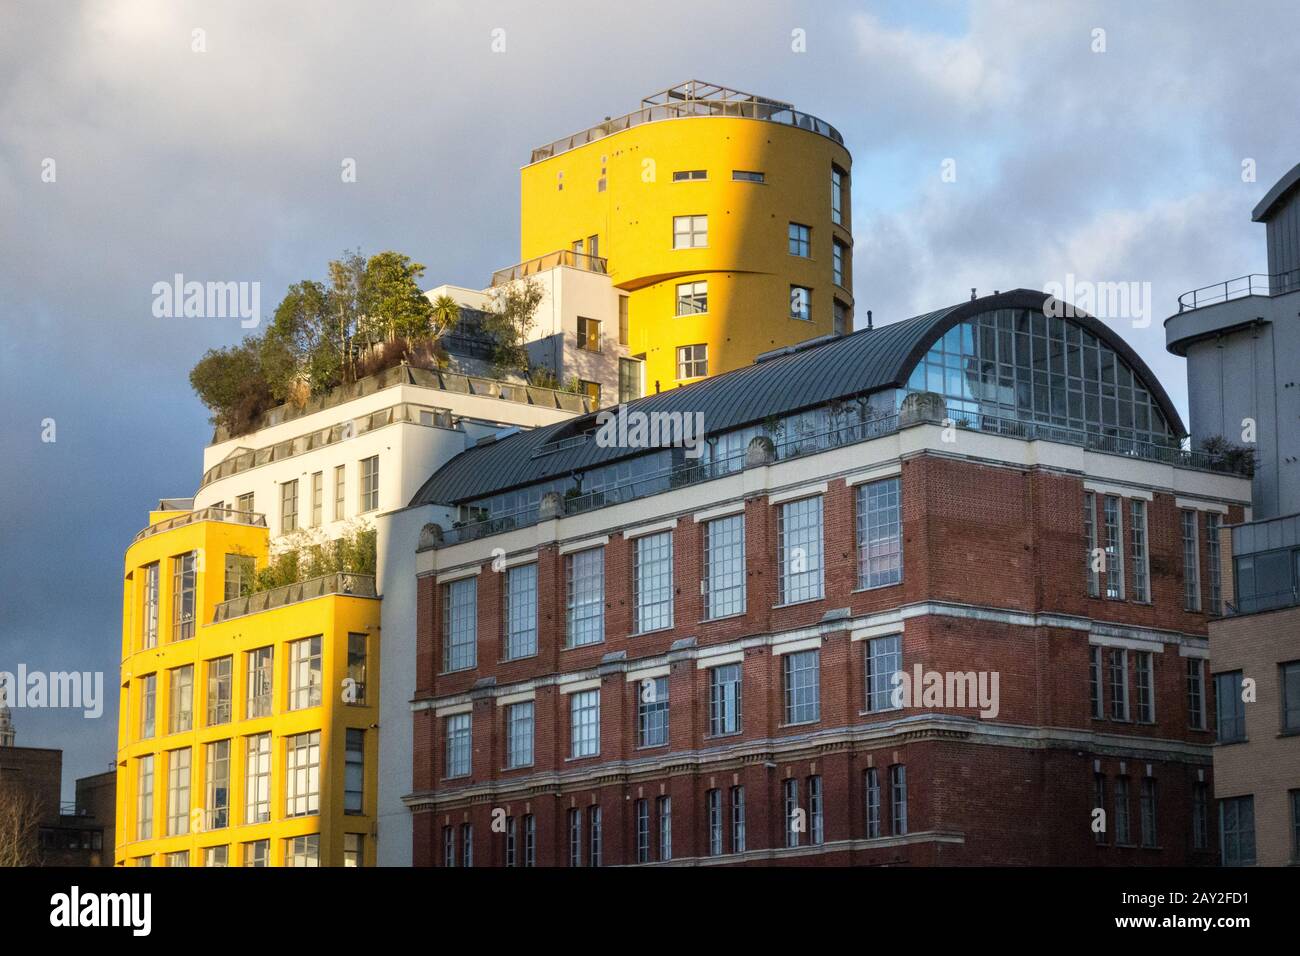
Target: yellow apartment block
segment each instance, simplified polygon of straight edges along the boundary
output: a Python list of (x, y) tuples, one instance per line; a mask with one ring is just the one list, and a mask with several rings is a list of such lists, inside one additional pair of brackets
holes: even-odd
[(758, 354), (833, 332), (852, 332), (850, 154), (832, 126), (787, 104), (698, 81), (690, 81), (643, 100), (642, 109), (534, 150), (531, 162), (521, 170), (521, 259), (529, 260), (560, 250), (591, 257), (625, 296), (627, 345), (632, 353), (645, 356), (645, 390), (665, 389), (750, 364)]
[(125, 553), (116, 856), (119, 865), (373, 866), (378, 750), (379, 603), (372, 576), (340, 574), (250, 595), (251, 573), (267, 559), (268, 533), (263, 516), (220, 508), (156, 512)]

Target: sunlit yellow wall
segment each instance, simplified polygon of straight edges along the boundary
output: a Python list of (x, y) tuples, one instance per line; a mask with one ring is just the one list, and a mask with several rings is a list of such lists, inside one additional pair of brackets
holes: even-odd
[[(363, 833), (364, 865), (374, 865), (374, 803), (377, 793), (378, 740), (379, 600), (333, 594), (211, 624), (215, 606), (223, 600), (226, 553), (251, 554), (261, 566), (267, 554), (267, 529), (223, 522), (201, 521), (144, 538), (127, 550), (124, 588), (123, 647), (119, 728), (116, 859), (119, 865), (135, 865), (141, 856), (153, 856), (153, 866), (164, 865), (163, 853), (189, 849), (191, 866), (202, 865), (205, 846), (229, 845), (229, 866), (242, 865), (243, 842), (269, 838), (271, 866), (283, 865), (286, 837), (320, 833), (320, 865), (342, 865), (344, 832)], [(203, 807), (206, 799), (205, 744), (230, 738), (230, 827), (167, 837), (167, 751), (191, 747), (190, 808)], [(320, 815), (285, 817), (285, 736), (314, 730), (321, 731)], [(272, 733), (271, 822), (244, 825), (245, 737), (264, 732)], [(288, 711), (290, 642), (322, 635), (322, 705)], [(199, 551), (195, 637), (172, 642), (171, 558), (192, 550)], [(269, 645), (274, 647), (272, 714), (268, 717), (243, 720), (248, 687), (245, 652)], [(365, 730), (364, 815), (343, 813), (345, 728)], [(232, 721), (207, 728), (207, 660), (232, 656)], [(169, 669), (188, 664), (194, 665), (193, 729), (169, 735)], [(349, 633), (368, 634), (366, 705), (342, 703)], [(154, 754), (153, 838), (136, 841), (138, 757)], [(144, 567), (157, 560), (160, 566), (158, 647), (143, 649)], [(156, 672), (155, 736), (141, 740), (141, 677)]]
[[(630, 351), (646, 354), (646, 391), (676, 386), (676, 346), (707, 343), (710, 375), (749, 364), (759, 352), (832, 332), (832, 300), (836, 295), (852, 310), (851, 265), (846, 263), (845, 289), (835, 289), (832, 279), (832, 238), (851, 246), (847, 175), (842, 226), (831, 222), (831, 164), (849, 172), (851, 160), (846, 149), (820, 134), (767, 121), (726, 117), (690, 117), (649, 122), (525, 167), (521, 173), (521, 261), (571, 246), (575, 240), (599, 235), (599, 254), (607, 259), (614, 284), (629, 292)], [(675, 317), (675, 284), (700, 278), (709, 282), (709, 313), (687, 317)], [(673, 216), (708, 215), (708, 248), (674, 250)], [(791, 221), (812, 227), (812, 257), (805, 260), (788, 253), (787, 228)], [(789, 285), (813, 288), (812, 323), (789, 317)], [(673, 171), (706, 169), (706, 181), (673, 182)], [(762, 171), (765, 183), (734, 181), (733, 170)]]

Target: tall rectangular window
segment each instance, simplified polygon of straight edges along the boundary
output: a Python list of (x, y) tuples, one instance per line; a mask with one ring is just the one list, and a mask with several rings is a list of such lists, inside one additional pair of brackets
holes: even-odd
[(643, 363), (637, 360), (619, 357), (619, 373), (618, 394), (620, 403), (632, 401), (641, 397), (641, 374)]
[(360, 814), (364, 812), (365, 746), (365, 731), (357, 728), (347, 728), (345, 734), (344, 812), (350, 814)]
[(319, 527), (323, 521), (323, 499), (324, 495), (323, 484), (323, 472), (316, 472), (311, 475), (312, 496), (311, 505), (311, 527)]
[(237, 496), (236, 503), (236, 510), (246, 515), (250, 515), (255, 513), (255, 494), (251, 492)]
[(1128, 845), (1132, 843), (1130, 818), (1130, 799), (1129, 778), (1125, 776), (1116, 777), (1115, 787), (1114, 828), (1116, 845)]
[(346, 493), (346, 481), (345, 477), (346, 469), (344, 465), (339, 465), (334, 468), (334, 495), (333, 518), (337, 520), (343, 520), (346, 515), (345, 497)]
[(844, 225), (844, 197), (847, 175), (840, 167), (832, 165), (831, 174), (831, 220), (835, 225)]
[(1141, 499), (1130, 499), (1130, 545), (1133, 585), (1132, 599), (1137, 602), (1150, 602), (1150, 591), (1147, 540), (1147, 519), (1146, 502)]
[(808, 831), (811, 845), (822, 845), (824, 841), (824, 817), (822, 793), (822, 779), (818, 774), (807, 778), (808, 808)]
[(580, 316), (577, 319), (576, 345), (578, 349), (595, 353), (601, 352), (601, 344), (600, 321)]
[(147, 755), (140, 758), (137, 763), (137, 778), (136, 835), (138, 840), (152, 839), (154, 795), (154, 755)]
[[(1106, 803), (1106, 776), (1099, 772), (1094, 772), (1094, 809), (1101, 810), (1104, 814)], [(1095, 842), (1099, 844), (1106, 844), (1106, 832), (1104, 827), (1094, 831)]]
[(449, 868), (454, 868), (456, 864), (456, 856), (455, 831), (454, 827), (448, 825), (442, 828), (443, 842), (443, 866)]
[(477, 629), (477, 577), (469, 577), (444, 584), (442, 592), (443, 602), (443, 668), (446, 673), (476, 667)]
[(864, 772), (865, 832), (866, 838), (871, 839), (878, 838), (882, 835), (881, 820), (881, 795), (879, 775), (877, 768), (867, 768)]
[(778, 543), (779, 591), (781, 603), (788, 604), (823, 598), (822, 544), (823, 540), (823, 507), (821, 495), (781, 504), (778, 519)]
[(602, 863), (603, 836), (602, 831), (602, 815), (600, 806), (589, 806), (587, 810), (588, 856), (588, 867), (600, 867)]
[(169, 670), (169, 698), (168, 733), (188, 732), (193, 726), (193, 668), (191, 664)]
[(731, 817), (732, 853), (743, 853), (746, 849), (745, 796), (744, 785), (738, 785), (731, 788), (730, 793)]
[(1217, 733), (1217, 742), (1222, 743), (1240, 742), (1246, 740), (1246, 730), (1244, 704), (1242, 697), (1243, 671), (1233, 671), (1214, 674)]
[(315, 636), (291, 642), (289, 646), (290, 656), (290, 678), (288, 710), (292, 711), (317, 706), (321, 704), (322, 666), (322, 636)]
[(343, 864), (344, 868), (354, 868), (363, 866), (364, 857), (363, 848), (364, 834), (349, 832), (343, 834)]
[(783, 781), (783, 815), (785, 823), (785, 844), (787, 848), (799, 847), (801, 833), (798, 825), (800, 809), (799, 805), (798, 782), (797, 778), (788, 778)]
[(534, 701), (526, 701), (506, 706), (507, 740), (507, 768), (511, 769), (530, 766), (533, 762), (534, 734)]
[(445, 720), (445, 774), (447, 778), (467, 777), (471, 772), (472, 715), (468, 713), (449, 715)]
[(537, 653), (537, 564), (531, 563), (506, 569), (506, 577), (504, 619), (506, 628), (505, 641), (505, 659), (512, 660), (531, 656)]
[(298, 868), (319, 867), (319, 833), (288, 838), (285, 842), (285, 866)]
[(578, 808), (572, 807), (567, 810), (567, 819), (569, 839), (569, 853), (568, 866), (573, 867), (580, 867), (582, 863), (582, 849), (583, 845), (582, 830), (582, 811)]
[(1156, 782), (1152, 777), (1142, 778), (1139, 798), (1140, 802), (1140, 837), (1142, 846), (1150, 848), (1158, 845), (1157, 810), (1157, 799)]
[(849, 330), (849, 307), (841, 300), (838, 297), (833, 300), (833, 332), (838, 335), (846, 334)]
[(1103, 499), (1103, 513), (1105, 540), (1106, 576), (1106, 598), (1121, 601), (1124, 597), (1124, 568), (1121, 499), (1115, 496), (1106, 495)]
[(366, 633), (354, 633), (348, 634), (347, 657), (347, 674), (349, 694), (345, 698), (345, 702), (355, 705), (366, 705), (367, 678), (368, 658)]
[(1184, 577), (1184, 606), (1187, 611), (1197, 612), (1201, 610), (1201, 604), (1199, 580), (1199, 552), (1197, 514), (1195, 510), (1181, 510), (1180, 515), (1180, 524), (1183, 553)]
[(871, 588), (900, 583), (902, 574), (902, 544), (900, 502), (900, 480), (896, 477), (859, 485), (857, 491), (857, 526), (858, 588)]
[(271, 749), (271, 736), (268, 732), (247, 737), (245, 741), (245, 812), (243, 824), (267, 823), (270, 819)]
[(636, 824), (636, 851), (638, 863), (650, 863), (650, 825), (648, 800), (642, 798), (635, 801), (634, 809)]
[(184, 748), (167, 752), (168, 776), (168, 811), (166, 832), (168, 836), (183, 835), (189, 833), (190, 805), (191, 754), (190, 748)]
[(144, 567), (143, 598), (143, 609), (142, 616), (143, 622), (142, 645), (144, 649), (156, 648), (158, 637), (159, 590), (159, 566), (156, 562)]
[(1089, 680), (1090, 714), (1095, 719), (1101, 719), (1105, 717), (1103, 690), (1104, 683), (1103, 670), (1103, 648), (1098, 645), (1090, 645), (1089, 650)]
[(790, 222), (788, 226), (788, 251), (790, 255), (807, 258), (811, 256), (811, 229), (806, 225)]
[(904, 835), (908, 832), (907, 811), (908, 796), (907, 789), (906, 769), (904, 765), (896, 764), (889, 767), (891, 794), (891, 823), (893, 835)]
[(1123, 649), (1111, 648), (1108, 653), (1109, 657), (1109, 688), (1111, 700), (1111, 716), (1113, 720), (1125, 721), (1129, 719), (1129, 706), (1127, 660), (1127, 650)]
[(566, 556), (566, 646), (573, 647), (599, 643), (604, 640), (604, 548), (598, 547), (575, 552)]
[(847, 246), (837, 239), (832, 242), (833, 257), (832, 262), (833, 280), (835, 285), (842, 288), (846, 288), (845, 275), (848, 255)]
[(221, 868), (228, 867), (229, 863), (229, 848), (227, 845), (217, 846), (204, 848), (203, 865), (206, 868), (216, 867)]
[(1134, 653), (1135, 662), (1137, 721), (1145, 723), (1154, 723), (1155, 715), (1154, 654), (1148, 650)]
[(224, 600), (228, 601), (247, 596), (252, 592), (255, 572), (255, 560), (250, 556), (239, 554), (226, 554), (224, 564)]
[(742, 679), (742, 664), (735, 663), (711, 668), (709, 672), (710, 682), (709, 700), (710, 716), (709, 732), (712, 737), (738, 733), (741, 727)]
[(281, 483), (281, 533), (289, 533), (298, 529), (298, 479)]
[(365, 459), (360, 462), (360, 500), (359, 504), (360, 512), (365, 513), (379, 508), (379, 459), (377, 455)]
[(791, 284), (789, 299), (789, 314), (791, 318), (807, 321), (812, 321), (811, 307), (812, 289), (805, 287)]
[(1206, 729), (1206, 710), (1204, 677), (1205, 671), (1205, 660), (1197, 658), (1187, 658), (1186, 665), (1187, 704), (1188, 709), (1189, 727), (1200, 730)]
[(189, 552), (172, 558), (173, 575), (172, 606), (173, 627), (172, 632), (172, 640), (177, 641), (192, 638), (194, 634), (196, 607), (196, 580), (197, 552)]
[(1287, 733), (1300, 733), (1300, 660), (1279, 665), (1279, 683), (1282, 699), (1282, 732)]
[(1205, 516), (1206, 528), (1206, 543), (1208, 570), (1208, 589), (1209, 613), (1216, 616), (1222, 614), (1222, 580), (1220, 534), (1222, 523), (1221, 515), (1214, 512), (1207, 512)]
[(206, 828), (211, 829), (226, 828), (229, 824), (230, 788), (230, 739), (208, 742), (205, 747), (206, 807)]
[(872, 712), (894, 709), (893, 695), (894, 675), (902, 670), (901, 643), (900, 634), (866, 640), (864, 650), (865, 665), (866, 709)]
[(1087, 592), (1090, 597), (1100, 597), (1100, 578), (1096, 560), (1097, 550), (1096, 507), (1095, 492), (1085, 492), (1084, 499), (1085, 561)]
[(1192, 846), (1194, 850), (1204, 850), (1208, 848), (1209, 789), (1208, 785), (1202, 781), (1193, 782)]
[(1249, 795), (1219, 800), (1221, 856), (1223, 866), (1244, 866), (1255, 865), (1256, 859), (1253, 795)]
[(668, 679), (663, 677), (646, 679), (638, 687), (638, 747), (660, 746), (668, 743), (669, 700)]
[(677, 365), (677, 376), (678, 380), (701, 377), (708, 375), (708, 353), (707, 344), (693, 344), (677, 347), (676, 351)]
[(788, 653), (782, 656), (783, 666), (784, 714), (786, 724), (815, 722), (820, 719), (819, 684), (819, 650), (815, 650)]
[(708, 246), (708, 217), (704, 215), (689, 215), (673, 217), (673, 249), (703, 248)]
[(657, 798), (657, 813), (659, 825), (659, 860), (666, 862), (672, 860), (672, 806), (671, 797), (665, 795)]
[(313, 731), (286, 737), (285, 785), (286, 789), (286, 816), (291, 817), (319, 814), (320, 770), (320, 731)]
[(243, 843), (243, 867), (269, 867), (269, 839), (260, 840)]
[(673, 562), (672, 533), (668, 531), (639, 537), (634, 540), (633, 600), (634, 612), (634, 631), (640, 633), (670, 628), (673, 624)]
[(575, 758), (595, 756), (599, 754), (600, 742), (600, 690), (576, 692), (570, 696), (571, 740), (571, 756)]
[(723, 823), (722, 790), (714, 788), (707, 791), (706, 796), (706, 809), (709, 838), (709, 856), (719, 856), (723, 854)]
[(675, 316), (682, 316), (708, 313), (708, 284), (706, 280), (676, 284), (676, 299)]
[(705, 571), (704, 582), (707, 616), (712, 619), (744, 613), (746, 609), (745, 558), (745, 535), (744, 514), (739, 514), (704, 522)]
[(630, 324), (629, 301), (630, 297), (626, 295), (620, 295), (618, 301), (619, 340), (619, 344), (625, 346), (630, 345)]
[(272, 709), (273, 667), (273, 648), (268, 646), (252, 650), (247, 653), (247, 682), (246, 719), (252, 719), (270, 716)]
[(1300, 789), (1293, 789), (1288, 792), (1289, 799), (1291, 822), (1291, 857), (1293, 862), (1300, 861)]
[(151, 738), (155, 735), (156, 713), (156, 690), (157, 674), (149, 674), (141, 678), (140, 701), (141, 711), (140, 738), (145, 739)]
[(524, 831), (524, 867), (536, 867), (536, 831), (535, 818), (532, 814), (528, 814), (523, 817)]

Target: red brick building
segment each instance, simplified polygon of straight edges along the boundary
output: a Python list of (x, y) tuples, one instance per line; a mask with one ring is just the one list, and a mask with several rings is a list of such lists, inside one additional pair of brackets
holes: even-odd
[[(1117, 335), (1090, 317), (1055, 318), (1052, 299), (1021, 290), (761, 359), (755, 366), (630, 404), (627, 412), (700, 414), (710, 439), (698, 460), (678, 449), (609, 446), (595, 417), (503, 438), (463, 453), (433, 476), (416, 501), (446, 505), (446, 525), (428, 528), (420, 553), (411, 822), (415, 865), (819, 864), (1066, 864), (1175, 865), (1215, 862), (1206, 613), (1183, 610), (1189, 558), (1208, 592), (1219, 583), (1212, 525), (1241, 520), (1250, 482), (1176, 446), (1182, 425), (1158, 382)], [(897, 700), (895, 674), (920, 670), (949, 692)]]

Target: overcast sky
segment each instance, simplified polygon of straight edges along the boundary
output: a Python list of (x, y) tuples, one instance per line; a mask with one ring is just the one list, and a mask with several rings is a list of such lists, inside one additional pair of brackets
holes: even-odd
[[(193, 494), (210, 428), (186, 381), (189, 368), (206, 349), (240, 339), (238, 319), (158, 319), (151, 314), (152, 285), (182, 272), (188, 279), (259, 282), (266, 314), (292, 281), (324, 275), (325, 262), (346, 248), (402, 250), (427, 265), (426, 282), (483, 286), (492, 271), (518, 258), (518, 170), (533, 147), (636, 108), (642, 96), (694, 76), (787, 101), (836, 125), (853, 155), (856, 312), (886, 323), (992, 291), (1077, 280), (1151, 283), (1153, 320), (1148, 328), (1119, 327), (1186, 412), (1184, 364), (1164, 351), (1162, 323), (1182, 291), (1266, 268), (1263, 228), (1249, 222), (1253, 204), (1300, 156), (1296, 87), (1300, 72), (1294, 3), (1053, 3), (641, 2), (92, 3), (4, 1), (0, 19), (0, 669), (103, 671), (109, 702), (98, 721), (65, 711), (16, 711), (19, 744), (64, 748), (65, 781), (110, 767), (115, 748), (123, 551), (158, 498)], [(42, 420), (55, 419), (56, 442), (42, 442)], [(355, 160), (357, 182), (342, 182), (343, 160)], [(793, 30), (806, 31), (806, 53), (792, 50)], [(504, 52), (492, 51), (496, 29), (504, 30)], [(1249, 159), (1258, 181), (1242, 180)]]

